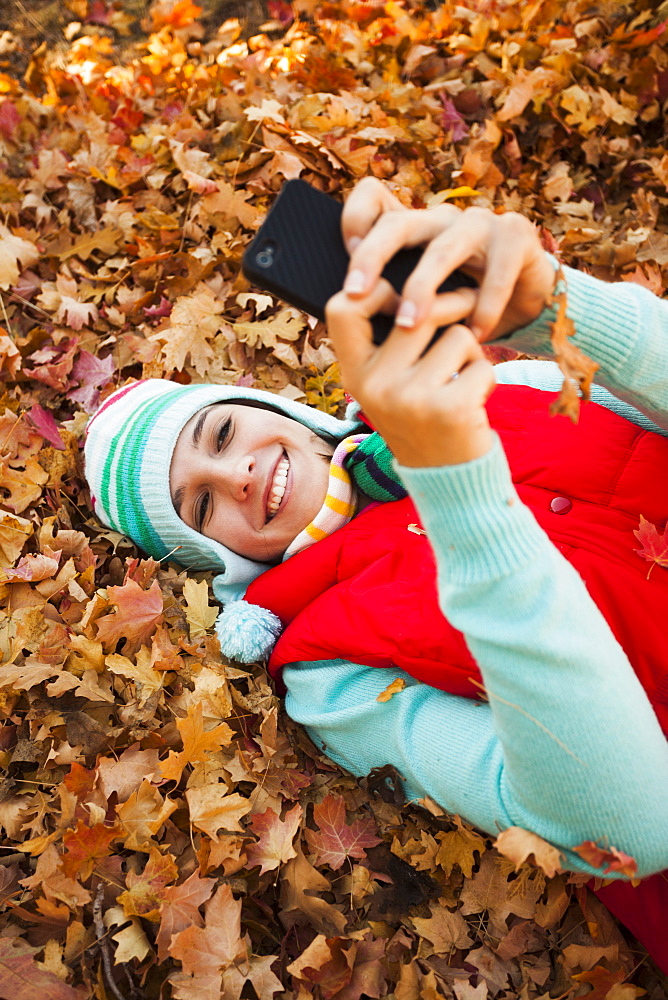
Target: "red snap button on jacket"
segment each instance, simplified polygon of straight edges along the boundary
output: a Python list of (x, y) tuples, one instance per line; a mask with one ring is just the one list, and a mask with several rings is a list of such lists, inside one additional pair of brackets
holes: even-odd
[(562, 497), (554, 497), (550, 503), (550, 508), (554, 513), (562, 515), (568, 513), (572, 508), (572, 503), (568, 498)]

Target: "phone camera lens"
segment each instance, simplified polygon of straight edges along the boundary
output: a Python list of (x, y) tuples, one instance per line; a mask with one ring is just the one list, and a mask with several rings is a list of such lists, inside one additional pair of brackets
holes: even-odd
[(264, 269), (270, 268), (272, 266), (274, 258), (274, 250), (272, 246), (266, 246), (257, 253), (256, 258), (256, 262), (258, 266)]

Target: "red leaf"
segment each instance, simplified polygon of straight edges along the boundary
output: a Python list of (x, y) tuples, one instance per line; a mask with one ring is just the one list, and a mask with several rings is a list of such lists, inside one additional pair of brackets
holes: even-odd
[(75, 989), (65, 983), (54, 974), (37, 965), (31, 953), (40, 950), (30, 948), (21, 939), (13, 940), (8, 937), (0, 938), (0, 999), (5, 1000), (85, 1000), (89, 995), (88, 990), (81, 988)]
[(606, 864), (603, 874), (618, 872), (633, 878), (637, 872), (637, 863), (634, 858), (612, 847), (605, 849), (600, 847), (592, 841), (585, 841), (573, 849), (580, 857), (594, 867), (601, 868)]
[(648, 577), (655, 564), (668, 569), (668, 539), (665, 532), (661, 535), (655, 526), (640, 514), (640, 524), (638, 529), (634, 531), (634, 535), (641, 544), (642, 548), (634, 550), (643, 558), (652, 563), (648, 572)]
[(59, 450), (64, 450), (65, 446), (60, 434), (57, 423), (51, 412), (45, 409), (40, 404), (35, 404), (30, 410), (26, 412), (26, 416), (31, 426), (47, 441), (55, 448)]
[(309, 844), (318, 856), (318, 863), (328, 865), (334, 870), (338, 870), (347, 857), (365, 858), (365, 849), (375, 846), (382, 841), (376, 834), (374, 821), (370, 819), (355, 820), (350, 826), (346, 822), (346, 812), (343, 798), (328, 794), (321, 804), (314, 805), (314, 818), (319, 828), (319, 832), (307, 830), (306, 835)]

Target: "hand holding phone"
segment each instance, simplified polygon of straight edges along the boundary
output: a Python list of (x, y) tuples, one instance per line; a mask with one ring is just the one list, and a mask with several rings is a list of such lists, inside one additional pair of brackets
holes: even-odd
[[(242, 273), (257, 286), (272, 293), (319, 319), (324, 320), (326, 302), (343, 287), (349, 260), (341, 232), (342, 205), (335, 199), (299, 179), (286, 182), (263, 224), (246, 250), (242, 260)], [(383, 275), (399, 294), (423, 253), (418, 247), (398, 251), (384, 268)], [(477, 287), (475, 280), (458, 269), (444, 281), (438, 289), (439, 293), (453, 291), (461, 287)], [(374, 344), (382, 344), (393, 327), (393, 317), (379, 313), (372, 320)]]

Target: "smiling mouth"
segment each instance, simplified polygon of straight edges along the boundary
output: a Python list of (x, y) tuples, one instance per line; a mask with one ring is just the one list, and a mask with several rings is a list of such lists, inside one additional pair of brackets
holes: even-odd
[(290, 463), (286, 455), (278, 462), (272, 481), (270, 488), (266, 511), (267, 513), (267, 521), (271, 520), (278, 512), (282, 503), (285, 494)]

